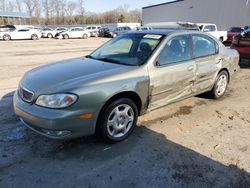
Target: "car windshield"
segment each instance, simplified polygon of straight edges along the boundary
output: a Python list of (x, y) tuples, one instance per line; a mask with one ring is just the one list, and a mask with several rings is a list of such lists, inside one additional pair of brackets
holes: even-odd
[(111, 40), (92, 53), (90, 56), (86, 56), (89, 58), (95, 59), (107, 62), (134, 66), (138, 66), (144, 64), (156, 48), (162, 39), (164, 35), (152, 34), (129, 34), (127, 35), (123, 35), (114, 39)]

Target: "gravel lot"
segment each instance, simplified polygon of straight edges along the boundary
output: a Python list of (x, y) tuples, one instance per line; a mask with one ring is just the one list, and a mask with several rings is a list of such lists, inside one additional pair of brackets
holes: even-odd
[(69, 58), (82, 57), (109, 39), (92, 38), (85, 40), (50, 40), (44, 39), (37, 41), (14, 41), (6, 42), (0, 41), (0, 170), (0, 187), (4, 188), (11, 187), (104, 187), (179, 187), (250, 187), (250, 69), (241, 69), (232, 81), (225, 97), (217, 101), (199, 97), (194, 97), (152, 112), (140, 118), (139, 124), (134, 133), (128, 139), (121, 143), (109, 145), (96, 137), (88, 137), (70, 141), (57, 141), (45, 138), (25, 128), (14, 114), (12, 106), (12, 95), (17, 86), (20, 79), (26, 71), (43, 64)]

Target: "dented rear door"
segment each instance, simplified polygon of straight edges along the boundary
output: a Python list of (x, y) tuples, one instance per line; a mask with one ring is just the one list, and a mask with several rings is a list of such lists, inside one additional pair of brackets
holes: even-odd
[(152, 110), (179, 100), (187, 97), (192, 95), (192, 89), (196, 74), (196, 65), (195, 61), (192, 57), (191, 52), (191, 37), (188, 35), (176, 35), (167, 40), (155, 61), (154, 65), (149, 67), (150, 87), (150, 96), (149, 109)]

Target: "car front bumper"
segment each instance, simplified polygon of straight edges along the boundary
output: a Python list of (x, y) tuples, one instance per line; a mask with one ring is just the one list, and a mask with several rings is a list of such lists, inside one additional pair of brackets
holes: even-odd
[(36, 105), (27, 103), (20, 98), (16, 92), (14, 96), (13, 104), (15, 112), (20, 118), (24, 125), (36, 132), (47, 137), (55, 139), (71, 139), (84, 136), (91, 135), (95, 133), (95, 127), (97, 114), (93, 114), (92, 119), (88, 119), (82, 120), (79, 118), (81, 114), (90, 113), (89, 109), (82, 110), (56, 109), (52, 109), (40, 107)]

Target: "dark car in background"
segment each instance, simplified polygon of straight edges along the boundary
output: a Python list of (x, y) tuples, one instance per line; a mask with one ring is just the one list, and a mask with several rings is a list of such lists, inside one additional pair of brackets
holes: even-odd
[(109, 28), (101, 28), (99, 31), (99, 37), (111, 37), (110, 31)]
[(227, 33), (227, 39), (224, 43), (224, 44), (228, 45), (232, 45), (231, 44), (233, 40), (233, 37), (240, 34), (244, 31), (244, 29), (240, 27), (234, 27), (230, 28), (230, 29)]
[(245, 34), (241, 35), (242, 34), (235, 36), (231, 46), (232, 49), (236, 49), (239, 52), (241, 60), (240, 62), (240, 66), (243, 67), (249, 67), (250, 65), (250, 33), (244, 33)]

